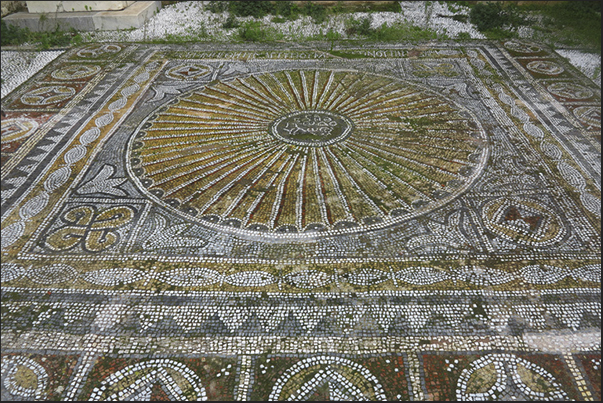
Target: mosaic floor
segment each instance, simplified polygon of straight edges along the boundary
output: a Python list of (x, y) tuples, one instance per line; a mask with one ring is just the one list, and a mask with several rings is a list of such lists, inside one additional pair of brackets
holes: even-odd
[(337, 57), (324, 50), (299, 50), (288, 45), (224, 45), (219, 48), (124, 44), (99, 44), (68, 50), (2, 100), (2, 400), (600, 400), (601, 366), (601, 93), (600, 88), (548, 48), (533, 42), (477, 42), (339, 49)]

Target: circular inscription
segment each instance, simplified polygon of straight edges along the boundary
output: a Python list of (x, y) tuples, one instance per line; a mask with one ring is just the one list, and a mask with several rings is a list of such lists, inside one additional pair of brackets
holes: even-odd
[(213, 83), (179, 96), (150, 115), (132, 135), (129, 145), (129, 172), (143, 192), (165, 207), (218, 230), (256, 236), (303, 238), (378, 229), (438, 208), (464, 192), (479, 175), (487, 159), (488, 147), (482, 126), (469, 111), (438, 93), (420, 85), (390, 77), (350, 71), (320, 70), (290, 70), (255, 74), (247, 77)]
[(269, 131), (274, 137), (287, 143), (302, 146), (323, 146), (337, 143), (348, 137), (351, 133), (353, 128), (353, 124), (351, 120), (340, 114), (331, 111), (311, 110), (294, 112), (279, 118), (270, 125)]

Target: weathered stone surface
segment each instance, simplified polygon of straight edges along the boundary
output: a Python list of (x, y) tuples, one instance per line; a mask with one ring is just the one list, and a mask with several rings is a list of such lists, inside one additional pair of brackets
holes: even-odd
[(600, 399), (600, 89), (547, 47), (536, 42), (483, 42), (341, 47), (349, 59), (332, 56), (327, 49), (296, 51), (287, 44), (177, 46), (112, 43), (88, 45), (66, 51), (2, 100), (2, 324), (2, 399), (237, 400), (371, 400)]

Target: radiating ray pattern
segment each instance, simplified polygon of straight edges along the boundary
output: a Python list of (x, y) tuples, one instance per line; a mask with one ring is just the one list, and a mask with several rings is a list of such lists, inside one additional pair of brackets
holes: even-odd
[(422, 86), (389, 77), (350, 71), (316, 70), (297, 70), (264, 73), (211, 84), (188, 93), (158, 110), (132, 138), (129, 148), (131, 170), (141, 188), (165, 203), (208, 224), (285, 236), (316, 235), (316, 231), (336, 233), (383, 227), (439, 207), (464, 191), (482, 171), (488, 153), (485, 133), (471, 113), (450, 100)]

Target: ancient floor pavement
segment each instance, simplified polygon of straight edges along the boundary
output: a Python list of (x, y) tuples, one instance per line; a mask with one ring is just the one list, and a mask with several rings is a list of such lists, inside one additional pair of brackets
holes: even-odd
[(552, 50), (533, 42), (477, 42), (398, 46), (303, 50), (287, 45), (170, 46), (113, 43), (89, 45), (64, 52), (2, 100), (2, 400), (309, 400), (482, 400), (487, 399), (600, 400), (601, 242), (601, 89)]

